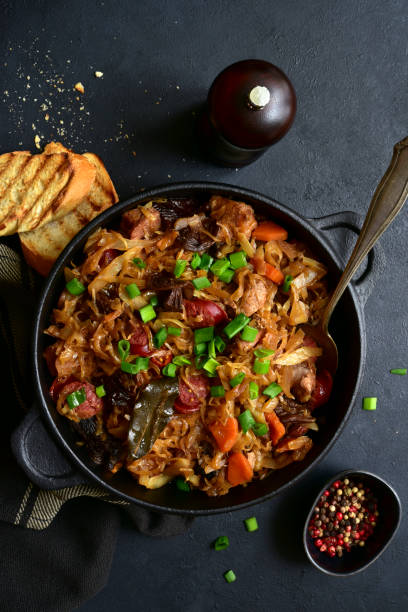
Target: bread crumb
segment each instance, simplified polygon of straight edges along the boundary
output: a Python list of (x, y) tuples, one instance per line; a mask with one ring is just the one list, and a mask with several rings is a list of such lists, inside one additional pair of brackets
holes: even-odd
[(81, 93), (82, 94), (84, 94), (85, 90), (85, 89), (82, 83), (81, 82), (77, 82), (74, 86), (74, 89)]
[(95, 73), (94, 73), (96, 78), (100, 78), (103, 77), (103, 72), (99, 71), (95, 71)]
[(37, 149), (41, 149), (40, 142), (41, 140), (39, 135), (37, 134), (34, 139), (35, 145)]

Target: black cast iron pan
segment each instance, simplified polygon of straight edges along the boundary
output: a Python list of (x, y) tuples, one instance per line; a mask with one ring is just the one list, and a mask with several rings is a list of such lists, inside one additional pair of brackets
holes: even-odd
[[(325, 455), (339, 436), (349, 415), (359, 387), (365, 360), (365, 332), (361, 296), (367, 293), (372, 282), (372, 261), (368, 266), (356, 286), (350, 285), (338, 305), (331, 321), (331, 331), (339, 349), (339, 366), (329, 404), (319, 410), (320, 431), (313, 433), (314, 445), (304, 460), (272, 473), (266, 479), (231, 489), (227, 495), (219, 497), (208, 497), (200, 491), (194, 491), (189, 494), (182, 493), (170, 484), (158, 490), (148, 490), (140, 486), (125, 471), (112, 475), (90, 461), (85, 448), (76, 446), (77, 438), (68, 421), (58, 414), (48, 392), (51, 380), (42, 355), (48, 341), (42, 330), (48, 326), (51, 312), (64, 286), (63, 268), (73, 261), (80, 263), (82, 249), (88, 237), (96, 228), (117, 222), (122, 213), (141, 203), (164, 196), (175, 197), (190, 196), (207, 197), (218, 194), (247, 202), (258, 212), (271, 218), (288, 229), (289, 233), (309, 245), (316, 257), (328, 266), (330, 283), (335, 286), (341, 273), (342, 261), (333, 247), (332, 234), (325, 235), (325, 231), (341, 227), (358, 232), (358, 214), (346, 212), (315, 220), (306, 219), (270, 198), (253, 191), (225, 184), (192, 182), (160, 186), (114, 206), (97, 217), (76, 236), (59, 257), (46, 282), (39, 301), (34, 327), (32, 352), (36, 390), (42, 420), (33, 411), (14, 435), (13, 448), (19, 462), (33, 482), (44, 488), (58, 488), (86, 482), (100, 485), (116, 496), (156, 511), (193, 515), (217, 513), (241, 508), (267, 499), (293, 485)], [(41, 425), (45, 420), (47, 432)]]

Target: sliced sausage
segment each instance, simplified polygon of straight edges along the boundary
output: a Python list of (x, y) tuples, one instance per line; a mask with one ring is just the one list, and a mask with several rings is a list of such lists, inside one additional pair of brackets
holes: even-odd
[(149, 347), (149, 339), (148, 334), (143, 325), (138, 325), (133, 333), (129, 339), (130, 347), (130, 354), (145, 357), (150, 356), (152, 352)]
[(188, 324), (193, 328), (207, 327), (220, 324), (221, 323), (228, 320), (226, 312), (216, 303), (210, 300), (196, 298), (191, 300), (183, 300), (183, 304), (185, 308)]
[(200, 410), (201, 401), (208, 395), (208, 381), (204, 376), (199, 374), (188, 378), (188, 383), (182, 378), (179, 379), (179, 395), (175, 402), (174, 406), (177, 411), (184, 414), (194, 412)]
[(88, 419), (99, 413), (103, 407), (103, 403), (102, 399), (97, 397), (94, 385), (87, 382), (81, 382), (77, 381), (75, 382), (70, 382), (63, 387), (60, 392), (58, 398), (57, 407), (60, 412), (66, 401), (66, 397), (73, 392), (81, 389), (85, 389), (86, 397), (85, 401), (77, 407), (69, 410), (71, 413), (81, 419)]
[(106, 249), (103, 253), (99, 260), (99, 264), (100, 268), (104, 268), (105, 267), (112, 262), (115, 258), (121, 254), (121, 251), (120, 251), (116, 249)]

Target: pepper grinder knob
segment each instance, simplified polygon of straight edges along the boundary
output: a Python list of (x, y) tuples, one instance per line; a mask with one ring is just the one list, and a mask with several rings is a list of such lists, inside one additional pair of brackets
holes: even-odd
[(267, 87), (258, 85), (253, 88), (250, 92), (248, 98), (249, 106), (255, 110), (259, 110), (265, 107), (269, 103), (271, 98), (269, 89)]

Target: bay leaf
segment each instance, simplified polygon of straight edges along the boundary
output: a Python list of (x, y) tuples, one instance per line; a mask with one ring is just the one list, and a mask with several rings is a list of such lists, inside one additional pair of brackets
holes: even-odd
[(179, 390), (177, 379), (160, 378), (151, 381), (142, 391), (138, 397), (134, 406), (133, 413), (128, 435), (129, 457), (134, 460), (141, 457), (148, 453), (159, 436), (174, 413), (173, 406)]

